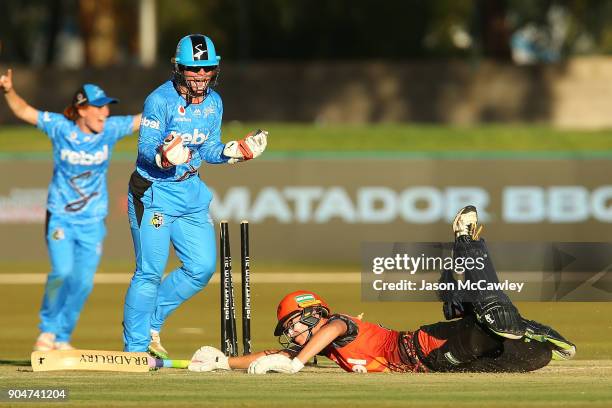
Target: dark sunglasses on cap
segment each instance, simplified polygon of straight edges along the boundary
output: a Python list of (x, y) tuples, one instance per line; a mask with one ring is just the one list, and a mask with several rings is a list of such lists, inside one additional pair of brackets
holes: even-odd
[(194, 73), (198, 73), (202, 68), (206, 74), (214, 71), (216, 70), (218, 66), (214, 65), (215, 66), (181, 66), (182, 70)]

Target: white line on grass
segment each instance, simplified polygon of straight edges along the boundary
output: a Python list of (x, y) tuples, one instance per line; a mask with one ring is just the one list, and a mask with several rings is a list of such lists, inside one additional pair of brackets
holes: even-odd
[[(350, 272), (346, 273), (332, 272), (315, 272), (311, 273), (251, 273), (251, 283), (361, 283), (360, 273)], [(46, 282), (47, 274), (39, 273), (9, 273), (5, 274), (0, 274), (0, 285), (43, 284)], [(116, 273), (97, 273), (94, 279), (95, 284), (129, 284), (132, 274)], [(241, 279), (240, 273), (233, 272), (233, 276), (234, 282), (239, 283)], [(219, 283), (219, 277), (216, 273), (211, 280), (211, 283)]]

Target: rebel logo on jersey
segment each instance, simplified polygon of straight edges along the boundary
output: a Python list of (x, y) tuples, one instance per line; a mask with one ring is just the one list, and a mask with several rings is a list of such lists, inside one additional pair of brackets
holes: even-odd
[(92, 153), (88, 153), (84, 151), (75, 151), (68, 149), (62, 149), (60, 153), (60, 159), (74, 165), (97, 165), (101, 164), (109, 159), (109, 150), (107, 145), (103, 145), (103, 149)]
[(176, 131), (171, 131), (170, 135), (178, 136), (180, 135), (183, 140), (183, 145), (198, 144), (203, 144), (209, 137), (209, 133), (201, 133), (197, 128), (191, 133), (185, 133), (181, 134)]
[(141, 120), (141, 126), (148, 127), (152, 129), (156, 129), (158, 130), (160, 129), (160, 125), (159, 121), (154, 120), (147, 118), (143, 116)]

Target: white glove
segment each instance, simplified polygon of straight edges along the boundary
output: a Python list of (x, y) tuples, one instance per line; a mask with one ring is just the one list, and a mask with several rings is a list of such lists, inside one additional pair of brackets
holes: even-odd
[(158, 152), (155, 157), (156, 163), (160, 168), (165, 169), (174, 166), (186, 163), (191, 159), (191, 154), (190, 149), (183, 145), (183, 138), (179, 135), (171, 134), (164, 139), (164, 143), (159, 147)]
[(250, 374), (265, 374), (271, 371), (274, 372), (293, 374), (298, 372), (305, 366), (299, 359), (295, 358), (292, 359), (282, 354), (270, 354), (272, 355), (263, 356), (252, 362), (249, 366), (247, 372)]
[(216, 370), (230, 370), (228, 359), (221, 351), (213, 347), (207, 346), (203, 346), (195, 352), (188, 367), (189, 371), (200, 372), (208, 372)]
[(226, 144), (223, 151), (224, 155), (230, 158), (228, 161), (229, 164), (233, 164), (239, 162), (253, 159), (261, 155), (266, 148), (268, 131), (264, 130), (258, 130), (251, 132), (244, 138), (238, 141), (231, 141)]

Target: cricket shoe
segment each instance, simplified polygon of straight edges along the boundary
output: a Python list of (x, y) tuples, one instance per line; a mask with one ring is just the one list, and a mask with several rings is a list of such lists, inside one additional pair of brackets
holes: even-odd
[(65, 342), (61, 341), (62, 342), (55, 342), (54, 345), (54, 350), (66, 351), (75, 350), (75, 349), (69, 342)]
[(160, 332), (153, 330), (150, 331), (151, 336), (151, 340), (147, 350), (149, 354), (157, 358), (162, 359), (169, 359), (169, 355), (166, 349), (162, 346), (159, 333)]
[(466, 237), (474, 241), (479, 240), (483, 227), (482, 225), (478, 225), (478, 218), (476, 206), (468, 205), (459, 211), (453, 221), (452, 227), (455, 234), (455, 238)]
[(526, 325), (525, 341), (535, 340), (543, 343), (548, 342), (552, 347), (552, 360), (568, 360), (573, 358), (576, 353), (576, 346), (550, 327), (532, 320), (523, 319)]
[(49, 351), (54, 350), (55, 334), (48, 332), (42, 332), (38, 337), (33, 348), (33, 351)]
[(477, 301), (473, 303), (473, 310), (479, 323), (487, 328), (494, 333), (502, 337), (510, 339), (521, 339), (526, 334), (527, 326), (517, 309), (511, 302), (508, 296), (502, 292), (494, 291), (496, 292), (481, 293), (481, 298)]

